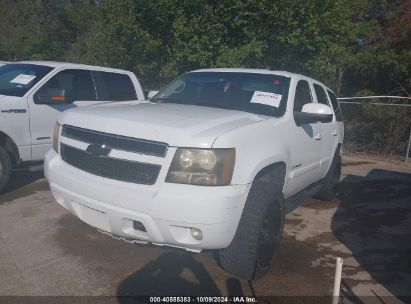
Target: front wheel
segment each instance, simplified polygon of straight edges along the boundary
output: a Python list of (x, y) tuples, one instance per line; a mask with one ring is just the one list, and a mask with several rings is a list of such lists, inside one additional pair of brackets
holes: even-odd
[(12, 166), (10, 156), (6, 150), (2, 147), (0, 145), (0, 193), (2, 193), (2, 192), (8, 183), (10, 179)]
[(226, 248), (219, 250), (217, 254), (217, 260), (220, 266), (226, 271), (249, 280), (254, 280), (264, 275), (269, 270), (279, 248), (284, 224), (284, 199), (281, 191), (275, 190), (272, 183), (256, 180), (251, 187), (236, 233), (230, 245)]

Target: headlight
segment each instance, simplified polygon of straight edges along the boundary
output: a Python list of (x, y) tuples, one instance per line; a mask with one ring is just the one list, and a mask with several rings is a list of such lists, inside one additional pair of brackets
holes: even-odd
[(57, 121), (54, 127), (53, 136), (53, 148), (58, 154), (58, 142), (60, 130), (60, 125)]
[(173, 159), (168, 173), (166, 178), (166, 182), (173, 183), (178, 183), (211, 186), (222, 186), (230, 184), (233, 172), (235, 160), (235, 149), (231, 148), (225, 149), (194, 149), (178, 148)]

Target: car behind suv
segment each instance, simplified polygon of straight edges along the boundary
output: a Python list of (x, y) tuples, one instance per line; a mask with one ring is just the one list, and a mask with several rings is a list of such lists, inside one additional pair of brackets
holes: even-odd
[(12, 169), (18, 166), (31, 167), (39, 167), (39, 162), (43, 161), (45, 153), (51, 148), (53, 128), (60, 112), (71, 108), (110, 102), (124, 102), (138, 100), (144, 100), (144, 95), (140, 85), (134, 73), (127, 71), (102, 67), (60, 62), (38, 61), (27, 61), (6, 64), (0, 67), (0, 193), (6, 186), (10, 178)]
[(312, 196), (327, 200), (334, 198), (339, 181), (341, 166), (340, 154), (343, 137), (343, 126), (340, 108), (333, 92), (320, 82), (304, 76), (281, 71), (245, 69), (207, 69), (186, 73), (147, 101), (134, 105), (104, 105), (66, 111), (60, 115), (54, 136), (54, 149), (48, 152), (45, 159), (45, 174), (53, 194), (58, 203), (85, 222), (105, 232), (128, 241), (174, 246), (196, 252), (206, 249), (216, 249), (217, 261), (225, 270), (248, 279), (255, 279), (267, 272), (278, 250), (284, 223), (284, 216), (306, 198)]

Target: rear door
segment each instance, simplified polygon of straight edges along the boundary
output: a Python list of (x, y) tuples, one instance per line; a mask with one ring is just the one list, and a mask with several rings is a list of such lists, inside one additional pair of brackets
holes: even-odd
[(330, 90), (327, 89), (327, 93), (333, 109), (335, 114), (334, 113), (335, 119), (335, 129), (333, 129), (333, 133), (336, 129), (337, 133), (337, 144), (343, 142), (344, 134), (344, 128), (342, 110), (340, 105), (335, 94)]
[[(324, 177), (327, 172), (333, 158), (336, 147), (338, 143), (338, 130), (336, 116), (334, 113), (333, 121), (326, 123), (320, 123), (319, 125), (321, 136), (321, 150), (320, 165), (322, 177)], [(330, 101), (328, 97), (325, 89), (322, 85), (318, 83), (314, 83), (313, 85), (317, 101), (319, 103), (327, 105), (333, 108)]]

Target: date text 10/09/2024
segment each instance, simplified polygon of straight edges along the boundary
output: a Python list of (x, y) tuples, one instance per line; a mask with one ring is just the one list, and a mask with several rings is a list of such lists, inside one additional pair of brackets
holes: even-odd
[(255, 297), (239, 296), (233, 296), (229, 297), (221, 296), (214, 297), (210, 296), (180, 296), (182, 297), (176, 296), (169, 297), (150, 297), (149, 300), (150, 303), (257, 303), (257, 299)]

